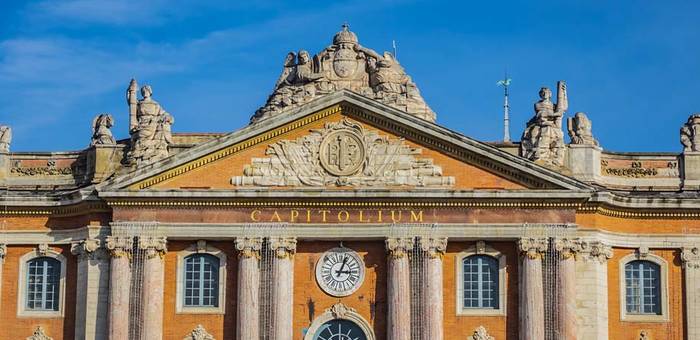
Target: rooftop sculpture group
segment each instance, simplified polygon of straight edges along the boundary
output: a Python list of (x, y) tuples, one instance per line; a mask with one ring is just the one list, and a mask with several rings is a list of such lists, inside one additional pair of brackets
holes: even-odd
[(131, 139), (130, 149), (126, 158), (127, 165), (139, 165), (151, 163), (164, 158), (168, 157), (169, 153), (168, 147), (172, 142), (171, 126), (174, 122), (174, 118), (162, 108), (160, 104), (152, 99), (152, 90), (150, 86), (146, 85), (141, 88), (142, 99), (138, 99), (136, 93), (137, 85), (136, 80), (132, 79), (127, 90), (127, 101), (129, 105), (130, 118), (129, 123)]
[(12, 138), (12, 132), (10, 127), (5, 125), (0, 125), (0, 152), (4, 152), (5, 153), (9, 152), (11, 142)]
[(557, 104), (553, 103), (551, 99), (552, 95), (552, 91), (546, 87), (541, 88), (539, 92), (540, 100), (534, 104), (535, 116), (528, 121), (526, 128), (522, 136), (519, 152), (521, 156), (547, 165), (560, 167), (564, 165), (564, 157), (565, 147), (564, 138), (562, 130), (562, 119), (564, 114), (568, 108), (568, 102), (565, 82), (561, 81), (557, 85)]
[(434, 122), (436, 117), (434, 113), (425, 102), (416, 86), (393, 55), (387, 51), (382, 55), (359, 44), (357, 36), (349, 30), (348, 25), (343, 25), (342, 30), (334, 36), (333, 43), (312, 58), (307, 51), (302, 50), (297, 54), (290, 52), (285, 59), (283, 71), (265, 105), (256, 111), (250, 122), (254, 123), (275, 115), (286, 109), (298, 107), (322, 95), (343, 89), (348, 89), (423, 119)]
[(681, 143), (684, 148), (683, 152), (696, 152), (700, 151), (700, 114), (697, 113), (690, 116), (685, 124), (681, 127), (680, 134)]

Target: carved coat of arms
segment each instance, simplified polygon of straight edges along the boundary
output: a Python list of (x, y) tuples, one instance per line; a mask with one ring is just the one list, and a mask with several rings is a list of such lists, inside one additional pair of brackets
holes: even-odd
[(327, 123), (323, 129), (311, 130), (310, 134), (294, 140), (283, 140), (270, 145), (266, 151), (267, 158), (254, 158), (251, 163), (245, 167), (243, 175), (232, 177), (232, 184), (238, 186), (333, 186), (395, 186), (399, 185), (422, 186), (450, 186), (454, 184), (454, 177), (442, 176), (442, 168), (433, 164), (432, 159), (418, 158), (422, 150), (410, 146), (402, 139), (393, 139), (365, 129), (358, 123), (345, 119), (339, 122)]

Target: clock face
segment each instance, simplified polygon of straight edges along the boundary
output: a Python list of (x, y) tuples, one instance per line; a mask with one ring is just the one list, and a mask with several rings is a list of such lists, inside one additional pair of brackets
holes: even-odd
[(323, 254), (316, 265), (316, 277), (318, 285), (327, 293), (335, 297), (347, 296), (355, 292), (361, 285), (364, 279), (364, 264), (357, 253), (347, 248), (334, 248)]

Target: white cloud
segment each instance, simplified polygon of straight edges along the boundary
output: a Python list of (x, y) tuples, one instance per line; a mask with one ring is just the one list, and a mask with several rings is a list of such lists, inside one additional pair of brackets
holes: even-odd
[(138, 2), (115, 0), (48, 0), (35, 4), (30, 12), (41, 17), (56, 19), (62, 19), (89, 23), (155, 25), (162, 22), (164, 14), (167, 14), (169, 8), (176, 8), (179, 6), (173, 6), (166, 1), (162, 0), (153, 0)]

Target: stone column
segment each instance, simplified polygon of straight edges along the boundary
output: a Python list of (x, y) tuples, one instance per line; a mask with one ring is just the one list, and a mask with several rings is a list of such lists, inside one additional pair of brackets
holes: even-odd
[(542, 259), (543, 253), (548, 249), (548, 243), (546, 238), (523, 238), (518, 241), (518, 247), (521, 253), (521, 264), (519, 276), (520, 282), (519, 286), (520, 288), (519, 301), (520, 311), (519, 315), (520, 323), (520, 340), (539, 340), (544, 339), (545, 335), (544, 321), (544, 299), (542, 271)]
[(685, 309), (687, 320), (687, 333), (688, 339), (700, 339), (700, 251), (698, 247), (687, 247), (682, 249), (681, 255), (684, 271), (684, 277), (686, 288), (686, 294)]
[(426, 276), (423, 285), (423, 291), (425, 295), (425, 306), (423, 318), (424, 328), (422, 335), (422, 340), (440, 340), (444, 339), (443, 328), (443, 264), (442, 260), (446, 250), (447, 242), (447, 238), (421, 238), (419, 242), (422, 250), (426, 252), (428, 256), (425, 261), (425, 272)]
[(390, 238), (386, 240), (386, 247), (388, 251), (388, 286), (387, 292), (388, 314), (388, 331), (387, 340), (410, 340), (411, 336), (410, 279), (410, 268), (408, 252), (412, 250), (414, 245), (414, 238)]
[(578, 339), (609, 339), (608, 324), (608, 293), (607, 260), (612, 258), (613, 253), (611, 247), (600, 242), (586, 242), (582, 244), (581, 261), (576, 261), (577, 303), (578, 335)]
[(86, 239), (72, 244), (71, 252), (78, 257), (77, 271), (76, 304), (75, 339), (99, 339), (108, 338), (108, 325), (106, 316), (109, 312), (109, 257), (105, 248), (100, 247), (101, 242), (97, 239)]
[(560, 252), (558, 280), (557, 287), (559, 300), (557, 309), (559, 337), (563, 339), (572, 340), (577, 340), (576, 294), (576, 256), (582, 250), (581, 239), (575, 239), (561, 238), (555, 240), (554, 246), (557, 251)]
[(164, 288), (164, 256), (167, 249), (166, 246), (167, 242), (165, 237), (139, 237), (139, 248), (145, 251), (145, 255), (143, 267), (142, 300), (143, 325), (142, 336), (145, 339), (159, 340), (163, 338), (163, 310)]
[(2, 298), (2, 292), (3, 292), (2, 288), (3, 274), (4, 260), (6, 255), (7, 249), (7, 248), (6, 244), (0, 244), (0, 302)]
[(259, 268), (260, 252), (262, 244), (262, 238), (256, 237), (245, 237), (236, 239), (235, 246), (239, 252), (238, 273), (238, 286), (237, 335), (236, 339), (241, 340), (258, 339), (260, 334), (259, 329), (259, 290), (260, 272)]
[(275, 256), (273, 260), (272, 289), (273, 319), (273, 338), (276, 340), (293, 340), (293, 307), (294, 255), (296, 251), (297, 240), (293, 237), (272, 237), (270, 240), (270, 248), (275, 252)]
[(130, 237), (122, 237), (108, 236), (106, 242), (106, 247), (111, 251), (111, 258), (109, 280), (109, 340), (128, 340), (129, 334), (129, 305), (131, 274), (130, 263), (129, 259), (133, 245), (133, 239)]

